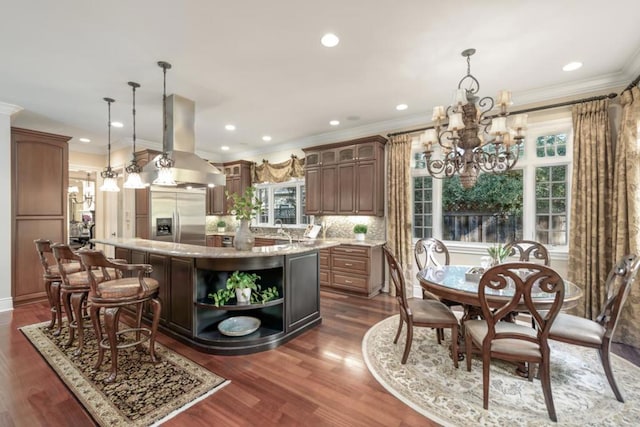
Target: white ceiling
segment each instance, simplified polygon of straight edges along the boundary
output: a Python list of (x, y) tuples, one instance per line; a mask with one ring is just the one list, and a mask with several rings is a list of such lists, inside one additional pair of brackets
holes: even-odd
[[(482, 96), (494, 95), (500, 88), (512, 89), (515, 106), (581, 94), (623, 88), (640, 73), (640, 0), (554, 0), (522, 1), (504, 0), (440, 2), (421, 0), (280, 0), (264, 1), (174, 0), (98, 1), (76, 0), (22, 0), (3, 3), (0, 30), (0, 101), (25, 108), (12, 117), (12, 125), (72, 136), (71, 150), (104, 152), (107, 138), (107, 108), (103, 96), (115, 98), (111, 120), (125, 122), (125, 128), (112, 130), (112, 143), (116, 146), (131, 143), (131, 90), (127, 83), (134, 80), (143, 86), (137, 91), (137, 136), (142, 145), (162, 140), (162, 70), (155, 64), (160, 59), (173, 64), (167, 75), (167, 92), (179, 94), (196, 101), (196, 150), (216, 160), (234, 160), (242, 156), (322, 143), (428, 124), (433, 105), (449, 103), (454, 88), (467, 69), (461, 50), (476, 48), (471, 71), (480, 81)], [(330, 31), (340, 36), (340, 44), (331, 50), (320, 45), (320, 36)], [(569, 74), (560, 68), (571, 61), (583, 61), (584, 67)], [(237, 125), (235, 133), (223, 129), (228, 122)], [(342, 124), (334, 129), (327, 122), (337, 118)], [(400, 102), (410, 106), (406, 111), (395, 111)], [(274, 139), (267, 144), (260, 139), (266, 133)], [(79, 142), (79, 137), (92, 138), (90, 145)], [(219, 148), (225, 144), (232, 148), (226, 153)]]

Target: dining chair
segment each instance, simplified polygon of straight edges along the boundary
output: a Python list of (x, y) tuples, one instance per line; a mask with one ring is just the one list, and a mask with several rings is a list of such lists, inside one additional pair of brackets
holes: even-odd
[(631, 288), (637, 279), (640, 268), (640, 258), (634, 254), (623, 256), (609, 273), (605, 286), (606, 292), (606, 300), (602, 309), (595, 321), (585, 318), (563, 313), (559, 314), (550, 329), (549, 339), (560, 341), (570, 344), (597, 349), (609, 384), (618, 401), (624, 402), (623, 397), (616, 383), (610, 363), (610, 347), (621, 312)]
[(515, 240), (506, 244), (505, 247), (509, 252), (509, 257), (518, 257), (519, 261), (526, 262), (533, 262), (542, 261), (543, 265), (550, 266), (550, 257), (548, 251), (544, 245), (536, 241), (528, 240)]
[[(495, 358), (519, 363), (524, 362), (538, 364), (542, 388), (548, 413), (551, 420), (557, 421), (551, 390), (550, 375), (550, 350), (548, 344), (549, 331), (563, 303), (565, 287), (563, 280), (555, 271), (546, 266), (533, 263), (516, 262), (500, 264), (489, 269), (481, 277), (478, 288), (479, 303), (484, 319), (480, 320), (469, 320), (465, 322), (465, 349), (467, 360), (467, 371), (471, 370), (472, 352), (482, 354), (483, 376), (483, 407), (488, 410), (491, 359)], [(537, 328), (502, 320), (523, 304), (530, 313), (536, 323)], [(543, 312), (538, 309), (532, 300), (532, 288), (537, 292), (544, 292), (553, 297), (551, 305)], [(514, 292), (502, 305), (491, 307), (487, 300), (487, 294), (502, 294), (507, 290)], [(533, 369), (529, 368), (529, 380), (532, 380)]]
[[(159, 281), (145, 276), (153, 270), (150, 264), (128, 264), (121, 261), (114, 262), (106, 257), (102, 251), (86, 249), (77, 253), (89, 273), (89, 286), (90, 314), (98, 345), (98, 356), (95, 366), (96, 371), (102, 363), (105, 349), (109, 348), (111, 356), (111, 371), (105, 382), (110, 383), (116, 380), (118, 365), (118, 349), (136, 346), (144, 341), (149, 341), (149, 355), (153, 363), (158, 362), (155, 352), (155, 339), (161, 311), (161, 303), (158, 298), (159, 288)], [(130, 305), (135, 307), (135, 326), (119, 331), (120, 308)], [(151, 328), (142, 326), (143, 307), (145, 302), (150, 302), (153, 313)], [(102, 324), (100, 314), (104, 308), (104, 327), (107, 337), (103, 338)], [(108, 272), (113, 269), (117, 272), (115, 277)], [(125, 277), (128, 272), (136, 275), (132, 277)], [(133, 340), (129, 335), (135, 334)], [(104, 281), (100, 281), (99, 277), (103, 277)]]
[[(408, 325), (404, 352), (401, 361), (402, 365), (406, 363), (411, 349), (413, 337), (413, 327), (427, 327), (439, 329), (451, 329), (452, 353), (454, 366), (458, 369), (458, 320), (449, 307), (436, 299), (425, 299), (407, 298), (404, 276), (399, 264), (388, 247), (382, 246), (389, 266), (389, 275), (394, 286), (399, 307), (400, 315), (398, 330), (394, 339), (394, 345), (398, 341), (404, 322)], [(437, 333), (438, 344), (442, 343), (441, 334)]]
[[(445, 244), (441, 241), (435, 238), (424, 238), (417, 241), (414, 247), (414, 256), (418, 269), (421, 271), (429, 267), (437, 268), (444, 265), (445, 266), (450, 264), (450, 257), (449, 252)], [(449, 307), (456, 305), (460, 305), (460, 303), (448, 300), (441, 299), (422, 288), (423, 299), (434, 299), (439, 300)]]

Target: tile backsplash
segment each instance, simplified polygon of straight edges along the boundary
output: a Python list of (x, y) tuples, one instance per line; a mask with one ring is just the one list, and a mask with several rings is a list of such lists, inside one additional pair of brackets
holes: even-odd
[[(354, 224), (366, 224), (368, 228), (367, 239), (376, 240), (385, 240), (385, 218), (373, 216), (316, 216), (312, 219), (314, 224), (323, 225), (327, 228), (321, 231), (319, 237), (334, 238), (352, 238), (354, 234), (353, 231)], [(228, 215), (223, 216), (206, 216), (206, 230), (209, 234), (217, 231), (217, 224), (218, 220), (224, 220), (226, 223), (226, 231), (231, 232), (235, 231), (239, 225), (239, 221), (234, 216)], [(275, 233), (278, 228), (270, 227), (252, 227), (252, 229), (268, 233), (272, 231)], [(304, 227), (299, 229), (287, 229), (295, 237), (301, 237), (304, 231)]]

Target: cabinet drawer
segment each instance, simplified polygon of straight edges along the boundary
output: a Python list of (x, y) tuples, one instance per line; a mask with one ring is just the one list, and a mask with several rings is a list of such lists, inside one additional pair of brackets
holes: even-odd
[(368, 257), (369, 255), (369, 247), (350, 245), (341, 245), (336, 247), (331, 248), (332, 254), (337, 255), (359, 256)]
[(330, 275), (329, 270), (321, 269), (320, 268), (319, 275), (319, 279), (320, 283), (325, 284), (329, 284), (329, 277)]
[(332, 268), (345, 270), (350, 272), (367, 274), (369, 270), (368, 265), (368, 258), (346, 257), (333, 255), (331, 259), (332, 261)]
[(359, 292), (364, 292), (366, 293), (368, 285), (367, 277), (361, 276), (362, 277), (343, 274), (336, 272), (332, 272), (332, 279), (331, 286)]
[(330, 256), (328, 252), (329, 251), (325, 252), (321, 250), (319, 253), (319, 264), (321, 269), (324, 268), (329, 268), (330, 264)]

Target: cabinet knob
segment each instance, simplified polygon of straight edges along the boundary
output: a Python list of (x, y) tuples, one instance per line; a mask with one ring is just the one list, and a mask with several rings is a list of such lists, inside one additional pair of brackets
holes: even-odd
[(350, 284), (354, 283), (353, 282), (349, 280), (345, 280), (345, 283)]
[(345, 266), (353, 266), (353, 264), (351, 263), (345, 263)]

